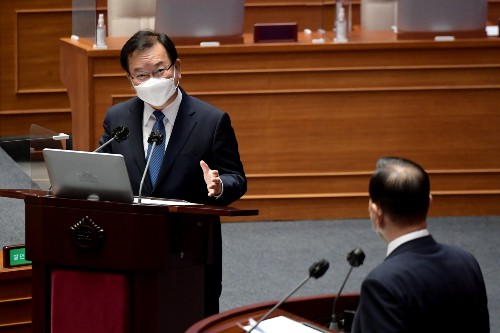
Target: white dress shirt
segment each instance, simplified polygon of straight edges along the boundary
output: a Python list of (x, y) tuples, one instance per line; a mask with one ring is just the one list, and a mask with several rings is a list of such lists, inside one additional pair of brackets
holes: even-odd
[[(174, 101), (162, 110), (165, 116), (163, 120), (165, 127), (166, 132), (165, 143), (165, 150), (168, 145), (169, 140), (172, 132), (175, 121), (182, 99), (182, 94), (179, 88), (178, 93)], [(149, 145), (147, 141), (152, 130), (156, 120), (153, 114), (155, 110), (153, 107), (146, 103), (144, 103), (143, 122), (143, 137), (144, 155), (147, 159), (147, 153)]]
[(389, 256), (396, 248), (405, 243), (412, 240), (426, 236), (430, 235), (429, 231), (426, 229), (421, 229), (401, 236), (395, 239), (388, 244), (387, 253), (386, 257), (387, 256)]

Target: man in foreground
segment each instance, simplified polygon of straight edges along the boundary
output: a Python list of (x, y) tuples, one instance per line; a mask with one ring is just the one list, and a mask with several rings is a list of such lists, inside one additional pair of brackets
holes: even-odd
[(377, 162), (376, 169), (370, 180), (369, 191), (369, 213), (373, 229), (388, 245), (387, 258), (368, 275), (362, 284), (360, 302), (354, 318), (352, 332), (359, 333), (374, 332), (381, 333), (404, 332), (489, 332), (489, 317), (486, 290), (481, 270), (475, 258), (469, 253), (456, 247), (437, 243), (427, 229), (427, 213), (431, 201), (429, 177), (422, 167), (411, 161), (400, 158), (382, 158)]

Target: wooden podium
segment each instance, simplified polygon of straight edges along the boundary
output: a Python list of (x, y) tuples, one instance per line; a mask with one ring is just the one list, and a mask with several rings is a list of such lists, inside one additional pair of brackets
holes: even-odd
[[(323, 295), (306, 296), (293, 298), (287, 301), (283, 304), (272, 314), (268, 317), (284, 316), (299, 322), (301, 322), (318, 329), (318, 333), (323, 332), (335, 332), (327, 328), (331, 319), (333, 303), (336, 295), (332, 294), (325, 294)], [(185, 333), (243, 333), (244, 331), (240, 326), (248, 324), (248, 319), (252, 318), (257, 321), (277, 303), (273, 301), (249, 305), (224, 312), (204, 319), (191, 326)], [(336, 309), (337, 319), (341, 320), (343, 315), (344, 311), (355, 311), (359, 302), (359, 294), (355, 293), (351, 293), (340, 296)]]
[(221, 216), (255, 215), (258, 211), (199, 205), (180, 206), (144, 205), (68, 199), (47, 196), (41, 191), (17, 190), (0, 190), (1, 196), (24, 199), (26, 214), (26, 251), (28, 259), (32, 260), (33, 288), (33, 332), (64, 332), (71, 328), (70, 332), (184, 332), (189, 326), (203, 318), (204, 304), (204, 266), (211, 261), (213, 226)]

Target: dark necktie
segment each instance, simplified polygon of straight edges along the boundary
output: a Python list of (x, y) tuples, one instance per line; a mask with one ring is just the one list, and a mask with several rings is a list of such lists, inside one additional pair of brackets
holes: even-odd
[[(156, 182), (163, 160), (165, 152), (165, 146), (166, 132), (163, 120), (165, 116), (161, 111), (156, 110), (153, 113), (156, 119), (156, 121), (153, 127), (152, 131), (158, 131), (162, 134), (163, 138), (162, 143), (158, 145), (155, 145), (151, 158), (149, 168), (149, 173), (153, 186), (155, 186)], [(152, 148), (152, 144), (149, 144), (147, 154), (148, 158)]]

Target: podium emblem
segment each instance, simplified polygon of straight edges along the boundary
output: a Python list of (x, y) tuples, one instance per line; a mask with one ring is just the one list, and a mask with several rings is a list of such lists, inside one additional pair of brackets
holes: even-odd
[(81, 248), (88, 249), (97, 248), (101, 246), (104, 238), (105, 231), (99, 226), (90, 218), (86, 216), (70, 228), (73, 233), (74, 238), (76, 242)]

